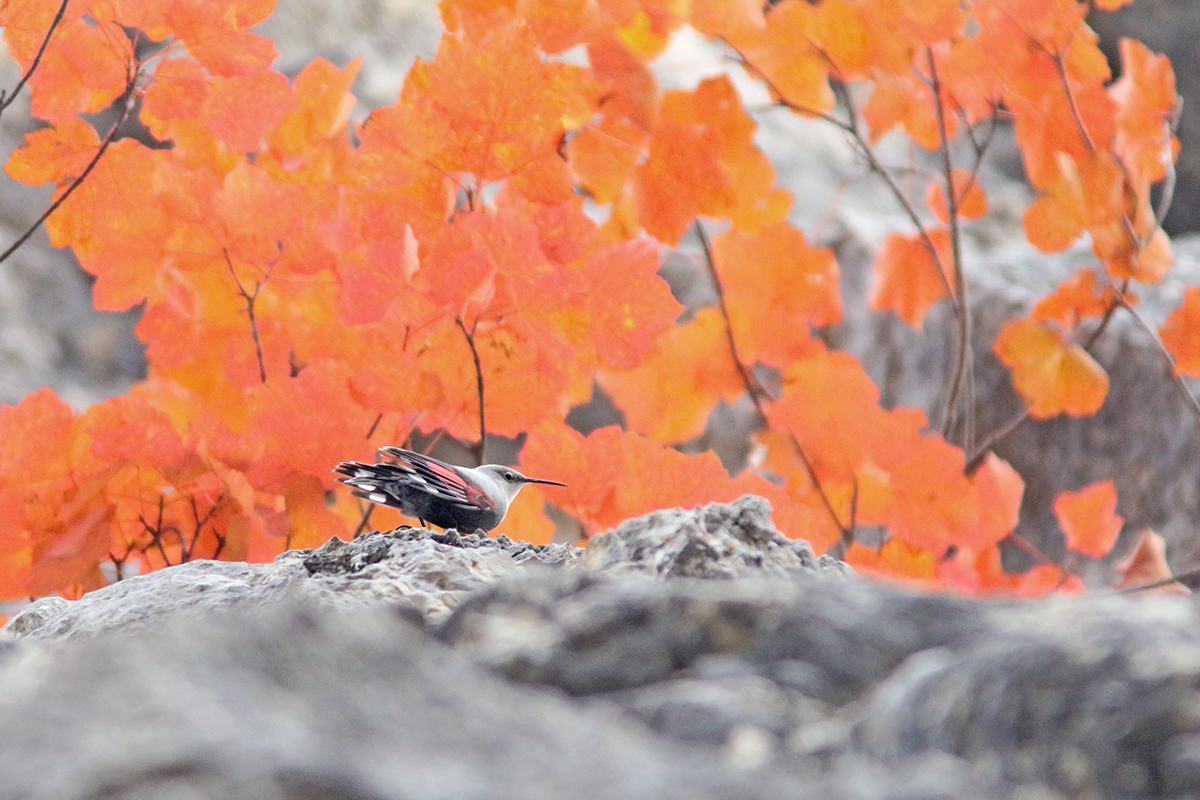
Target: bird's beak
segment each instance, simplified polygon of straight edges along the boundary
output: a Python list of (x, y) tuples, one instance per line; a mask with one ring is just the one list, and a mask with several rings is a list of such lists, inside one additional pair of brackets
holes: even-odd
[(524, 478), (525, 483), (534, 484), (540, 484), (562, 486), (567, 486), (567, 484), (555, 481), (531, 478)]

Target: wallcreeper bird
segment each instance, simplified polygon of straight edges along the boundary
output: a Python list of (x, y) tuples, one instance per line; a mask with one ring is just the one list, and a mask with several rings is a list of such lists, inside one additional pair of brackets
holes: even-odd
[(342, 462), (333, 471), (344, 476), (336, 480), (351, 486), (352, 494), (375, 503), (399, 508), (404, 514), (443, 528), (455, 528), (462, 531), (493, 530), (504, 518), (510, 504), (522, 487), (528, 484), (567, 485), (554, 481), (529, 478), (506, 466), (489, 464), (474, 468), (454, 466), (421, 454), (393, 446), (379, 448), (376, 463)]

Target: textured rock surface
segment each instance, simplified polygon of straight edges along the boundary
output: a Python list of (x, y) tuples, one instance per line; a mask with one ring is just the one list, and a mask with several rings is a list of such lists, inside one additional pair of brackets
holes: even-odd
[(40, 599), (16, 614), (0, 632), (0, 639), (30, 636), (35, 638), (92, 637), (113, 630), (139, 626), (151, 620), (183, 610), (217, 611), (233, 606), (255, 606), (312, 601), (342, 606), (397, 605), (435, 621), (445, 617), (465, 595), (516, 571), (523, 562), (560, 563), (578, 558), (574, 548), (563, 545), (540, 547), (499, 538), (406, 529), (374, 533), (349, 543), (333, 538), (317, 551), (289, 551), (270, 564), (200, 561), (121, 581), (71, 602), (52, 597)]
[(270, 564), (200, 561), (124, 580), (70, 603), (59, 598), (42, 598), (19, 612), (0, 632), (0, 638), (90, 636), (184, 609), (214, 610), (240, 604), (262, 605), (311, 599), (340, 605), (395, 604), (411, 608), (434, 623), (443, 620), (469, 592), (491, 585), (529, 565), (567, 566), (583, 560), (600, 570), (639, 570), (709, 576), (731, 576), (752, 570), (846, 573), (849, 568), (830, 558), (815, 559), (807, 542), (788, 540), (771, 523), (769, 502), (749, 495), (732, 504), (712, 504), (688, 511), (675, 509), (631, 520), (609, 534), (596, 537), (587, 551), (564, 544), (536, 546), (506, 538), (407, 528), (369, 534), (349, 543), (333, 538), (318, 550), (289, 551)]
[(593, 569), (641, 571), (665, 577), (734, 577), (750, 574), (782, 574), (799, 570), (845, 572), (846, 566), (830, 557), (817, 558), (807, 541), (787, 539), (772, 523), (770, 504), (763, 498), (747, 495), (731, 504), (714, 503), (695, 510), (669, 509), (656, 512), (626, 522), (614, 529), (594, 537), (589, 541), (583, 564)]
[[(195, 563), (130, 580), (75, 600), (37, 603), (8, 624), (0, 656), (0, 798), (187, 797), (310, 798), (706, 797), (953, 798), (1186, 798), (1200, 795), (1200, 610), (1192, 600), (1108, 596), (1003, 604), (917, 594), (860, 580), (777, 537), (754, 497), (733, 504), (649, 515), (595, 541), (595, 554), (472, 536), (405, 529), (288, 554), (269, 565)], [(707, 578), (670, 576), (675, 568)]]
[(474, 667), (405, 620), (379, 612), (276, 610), (264, 613), (241, 609), (200, 618), (177, 614), (132, 633), (74, 642), (36, 642), (0, 658), (0, 797), (45, 800), (100, 798), (298, 798), (521, 800), (573, 798), (763, 798), (793, 796), (802, 791), (830, 792), (830, 788), (773, 770), (739, 771), (672, 745), (609, 709), (585, 709), (552, 694), (510, 685)]

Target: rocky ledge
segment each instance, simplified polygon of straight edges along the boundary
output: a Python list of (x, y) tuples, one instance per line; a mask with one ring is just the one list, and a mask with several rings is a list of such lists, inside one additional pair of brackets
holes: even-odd
[(47, 598), (30, 605), (0, 632), (0, 798), (363, 798), (421, 800), (604, 798), (1180, 798), (1200, 796), (1200, 615), (1190, 599), (1099, 596), (993, 604), (910, 592), (857, 578), (846, 567), (775, 531), (766, 501), (748, 496), (733, 504), (657, 512), (595, 538), (586, 550), (406, 528), (283, 555), (272, 564), (193, 563), (126, 580), (72, 602)]

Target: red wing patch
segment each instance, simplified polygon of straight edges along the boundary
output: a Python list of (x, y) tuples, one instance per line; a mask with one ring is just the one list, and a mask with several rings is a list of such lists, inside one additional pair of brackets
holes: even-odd
[(474, 485), (466, 485), (466, 498), (469, 503), (485, 510), (490, 510), (496, 507), (494, 502), (478, 487)]

